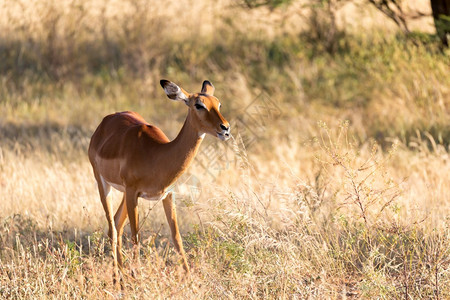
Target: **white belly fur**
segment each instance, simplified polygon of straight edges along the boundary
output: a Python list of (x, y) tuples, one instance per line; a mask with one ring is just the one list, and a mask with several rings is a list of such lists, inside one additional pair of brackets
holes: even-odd
[(140, 196), (141, 198), (152, 201), (158, 201), (164, 199), (170, 191), (167, 191), (159, 195), (154, 196), (150, 196), (145, 193), (141, 193)]
[[(140, 197), (146, 200), (154, 201), (158, 201), (164, 199), (170, 191), (171, 190), (160, 193), (162, 194), (152, 196), (144, 192), (140, 193), (139, 197)], [(107, 185), (111, 186), (117, 190), (121, 192), (125, 192), (125, 188), (124, 186), (113, 183), (107, 181), (101, 176), (102, 183), (104, 186), (105, 190), (107, 189), (107, 194), (109, 194), (109, 188), (108, 190), (106, 186)]]
[(107, 183), (117, 190), (121, 192), (125, 192), (125, 188), (123, 186), (116, 184), (108, 182)]
[[(172, 186), (167, 189), (168, 190), (161, 193), (152, 193), (140, 192), (139, 197), (140, 197), (147, 200), (154, 201), (158, 201), (165, 198), (167, 195), (172, 189)], [(110, 186), (111, 186), (115, 189), (121, 192), (125, 192), (125, 187), (119, 184), (114, 183), (107, 181), (104, 177), (100, 175), (101, 180), (105, 191), (105, 194), (108, 196), (110, 192)], [(120, 162), (113, 164), (111, 160), (105, 159), (98, 157), (97, 156), (96, 161), (96, 162), (99, 167), (105, 166), (105, 165), (109, 166), (113, 165), (114, 166), (113, 170), (118, 173), (119, 172), (119, 168)]]

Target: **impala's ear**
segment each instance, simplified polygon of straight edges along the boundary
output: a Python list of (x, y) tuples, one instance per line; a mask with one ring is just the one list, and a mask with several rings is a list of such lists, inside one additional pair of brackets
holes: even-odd
[(202, 88), (201, 93), (207, 94), (213, 96), (215, 89), (211, 82), (207, 80), (205, 80), (202, 85)]
[(184, 101), (187, 105), (189, 94), (187, 92), (174, 83), (164, 79), (159, 81), (169, 99), (179, 101)]

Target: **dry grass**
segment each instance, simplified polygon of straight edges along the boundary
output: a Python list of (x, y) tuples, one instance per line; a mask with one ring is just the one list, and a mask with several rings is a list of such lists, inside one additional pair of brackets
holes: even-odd
[[(450, 79), (448, 75), (449, 53), (439, 51), (432, 37), (421, 36), (415, 41), (383, 31), (364, 32), (341, 27), (334, 54), (328, 52), (320, 39), (304, 30), (314, 22), (308, 17), (295, 17), (290, 10), (249, 12), (227, 1), (211, 4), (201, 1), (180, 5), (172, 1), (163, 7), (145, 2), (85, 1), (67, 1), (58, 6), (50, 2), (2, 2), (0, 12), (0, 196), (0, 298), (172, 298), (176, 299), (231, 298), (311, 299), (382, 298), (446, 299), (450, 297), (449, 160)], [(162, 76), (177, 82), (190, 91), (197, 91), (202, 79), (211, 79), (223, 104), (223, 112), (232, 124), (234, 137), (225, 145), (208, 136), (195, 162), (175, 190), (180, 226), (193, 276), (186, 280), (171, 243), (161, 203), (140, 201), (142, 240), (139, 259), (133, 258), (129, 239), (125, 244), (126, 270), (134, 270), (135, 278), (125, 275), (121, 292), (112, 286), (112, 264), (106, 232), (106, 222), (86, 152), (90, 135), (105, 114), (121, 110), (136, 110), (167, 133), (170, 138), (175, 137), (185, 116), (186, 108), (166, 100), (157, 83)], [(274, 106), (273, 115), (254, 116), (264, 103)], [(116, 207), (121, 193), (114, 193)]]
[[(373, 152), (368, 144), (349, 147), (345, 142), (334, 143), (338, 138), (330, 130), (333, 142), (332, 150), (328, 141), (306, 145), (294, 140), (291, 147), (283, 145), (274, 146), (272, 160), (254, 157), (250, 165), (241, 161), (221, 175), (219, 180), (214, 180), (196, 165), (191, 171), (201, 181), (202, 195), (192, 203), (178, 200), (180, 222), (193, 275), (189, 280), (183, 280), (177, 256), (169, 242), (168, 230), (160, 205), (141, 201), (143, 240), (140, 260), (131, 259), (130, 242), (125, 250), (128, 268), (136, 270), (136, 279), (125, 278), (123, 296), (130, 297), (216, 298), (221, 297), (279, 298), (302, 297), (338, 298), (346, 296), (396, 298), (404, 296), (407, 287), (409, 295), (421, 298), (435, 297), (438, 290), (442, 299), (449, 293), (449, 268), (448, 188), (448, 153), (439, 144), (435, 150), (430, 150), (423, 141), (417, 141), (417, 153), (401, 145), (391, 155), (382, 151)], [(21, 155), (4, 149), (2, 159), (2, 233), (1, 292), (6, 297), (106, 297), (117, 294), (111, 283), (111, 262), (108, 243), (103, 233), (105, 226), (103, 213), (88, 163), (85, 159), (75, 162), (60, 160), (37, 151), (31, 155)], [(364, 179), (357, 200), (352, 181), (359, 185)], [(188, 194), (179, 192), (177, 199), (189, 199)]]

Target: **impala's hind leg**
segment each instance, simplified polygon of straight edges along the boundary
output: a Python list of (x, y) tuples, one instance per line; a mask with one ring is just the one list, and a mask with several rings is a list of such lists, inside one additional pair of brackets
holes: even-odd
[(164, 210), (171, 230), (172, 238), (176, 249), (182, 257), (183, 267), (188, 275), (189, 273), (189, 269), (185, 255), (181, 237), (178, 226), (177, 222), (176, 209), (173, 203), (172, 198), (172, 193), (169, 193), (163, 201)]
[(124, 193), (123, 199), (114, 217), (115, 225), (117, 232), (117, 251), (118, 265), (119, 269), (123, 272), (123, 259), (121, 250), (122, 248), (122, 239), (124, 226), (128, 215), (127, 213), (127, 209), (125, 195)]
[(94, 174), (97, 181), (101, 201), (105, 212), (109, 227), (108, 235), (110, 239), (113, 259), (113, 266), (114, 270), (113, 279), (114, 284), (116, 284), (119, 277), (118, 271), (117, 248), (117, 232), (114, 221), (111, 202), (112, 198), (110, 191), (111, 191), (111, 187), (103, 178), (103, 177), (94, 170)]
[[(139, 259), (139, 242), (140, 238), (139, 229), (139, 225), (138, 202), (138, 198), (137, 193), (135, 188), (131, 187), (126, 187), (125, 194), (125, 203), (131, 230), (131, 238), (133, 245), (134, 243), (133, 250), (134, 254), (133, 255), (139, 263), (138, 257)], [(135, 277), (134, 273), (132, 270), (132, 276)]]

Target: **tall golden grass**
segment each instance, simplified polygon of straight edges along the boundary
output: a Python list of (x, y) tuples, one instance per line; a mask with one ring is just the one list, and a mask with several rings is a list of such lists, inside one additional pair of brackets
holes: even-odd
[[(377, 26), (368, 32), (345, 22), (340, 26), (335, 51), (330, 53), (320, 39), (307, 30), (318, 21), (297, 14), (301, 4), (271, 12), (265, 9), (249, 11), (233, 2), (175, 1), (167, 2), (79, 0), (71, 1), (2, 2), (0, 12), (0, 298), (172, 298), (176, 299), (231, 298), (312, 299), (379, 298), (445, 299), (450, 297), (449, 162), (450, 95), (449, 52), (440, 51), (432, 36), (421, 34), (407, 38)], [(207, 136), (195, 162), (175, 190), (179, 222), (193, 275), (186, 279), (172, 245), (161, 203), (140, 201), (142, 242), (140, 258), (133, 258), (129, 239), (125, 245), (126, 270), (133, 270), (134, 278), (125, 273), (122, 291), (112, 286), (112, 262), (106, 233), (106, 221), (86, 153), (90, 135), (105, 114), (122, 110), (136, 110), (174, 139), (186, 114), (186, 108), (166, 99), (157, 82), (161, 78), (168, 78), (195, 92), (205, 78), (214, 82), (224, 116), (231, 122), (233, 138), (225, 145)], [(271, 114), (260, 113), (265, 104), (274, 109)], [(113, 194), (116, 207), (122, 198), (118, 192)]]

